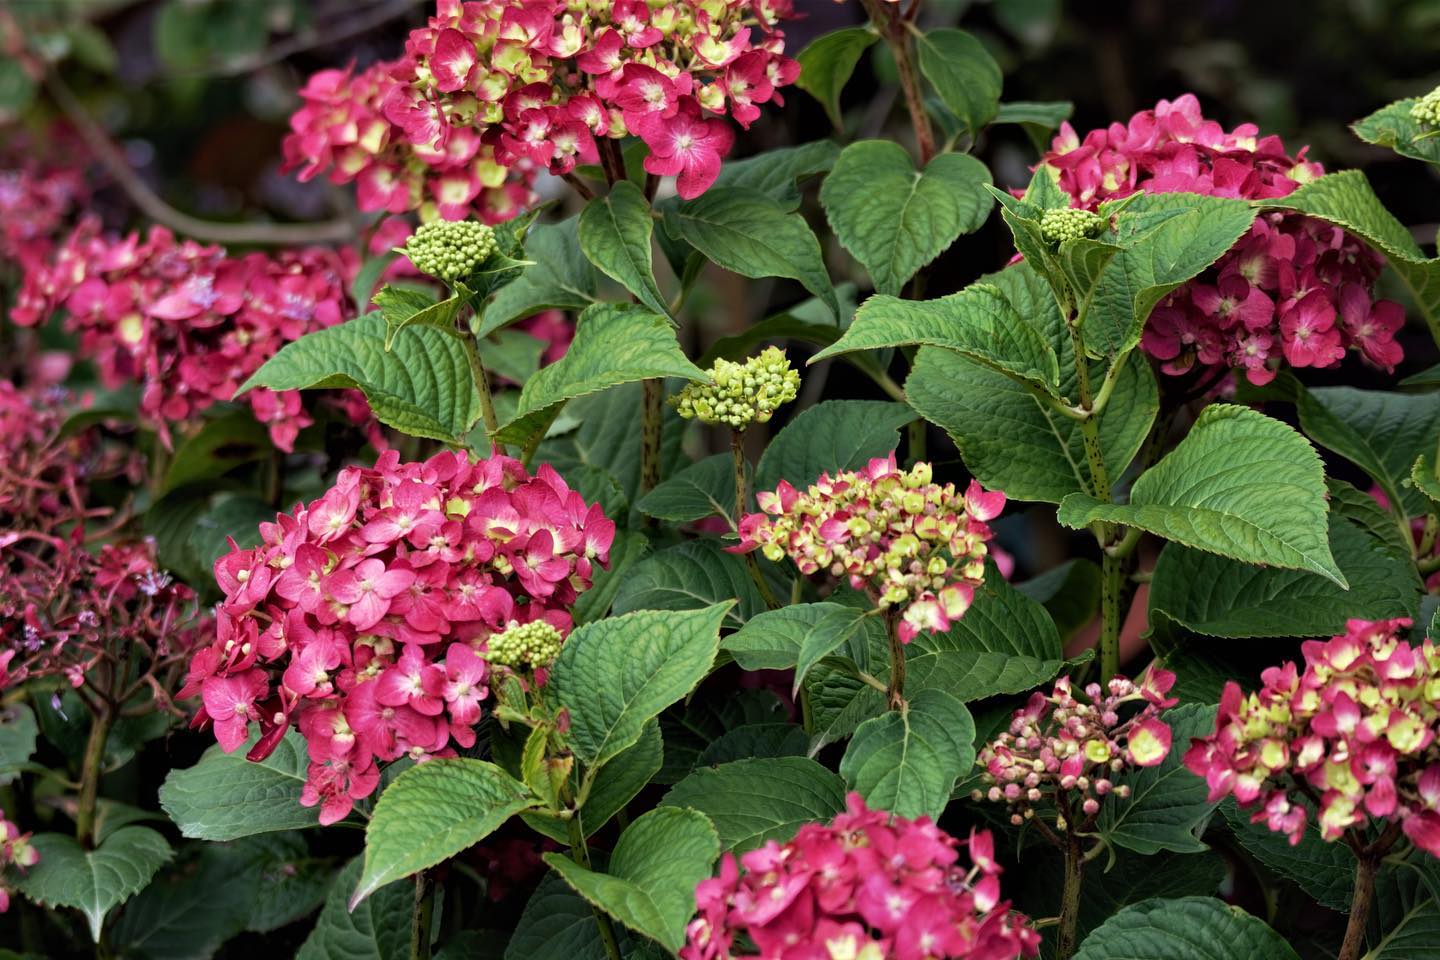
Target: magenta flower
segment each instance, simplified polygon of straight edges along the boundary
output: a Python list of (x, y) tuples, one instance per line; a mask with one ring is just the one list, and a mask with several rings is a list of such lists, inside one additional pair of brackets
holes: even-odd
[(226, 752), (232, 751), (247, 740), (249, 722), (257, 717), (256, 700), (263, 698), (268, 691), (268, 683), (264, 671), (251, 669), (230, 677), (212, 676), (202, 681), (201, 692), (206, 714), (213, 721), (217, 740)]
[(677, 111), (671, 117), (660, 119), (649, 117), (636, 129), (651, 149), (643, 164), (649, 173), (677, 176), (677, 191), (683, 199), (692, 199), (703, 193), (718, 176), (722, 159), (729, 151), (733, 143), (733, 131), (722, 121), (704, 118), (700, 106), (692, 96), (680, 98)]

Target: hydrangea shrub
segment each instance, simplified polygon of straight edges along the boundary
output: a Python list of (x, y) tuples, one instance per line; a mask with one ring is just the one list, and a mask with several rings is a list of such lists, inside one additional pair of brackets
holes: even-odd
[[(96, 40), (0, 15), (0, 38), (16, 51), (0, 99), (26, 92), (36, 111), (0, 154), (0, 944), (22, 956), (396, 958), (504, 957), (508, 960), (1107, 960), (1124, 957), (1418, 958), (1440, 918), (1433, 892), (1440, 849), (1440, 378), (1424, 367), (1440, 343), (1440, 266), (1384, 206), (1364, 175), (1248, 121), (1226, 128), (1185, 91), (1081, 136), (1066, 105), (1009, 100), (994, 43), (952, 25), (953, 10), (872, 0), (828, 8), (844, 28), (789, 0), (436, 0), (378, 46), (338, 36), (346, 60), (302, 63), (275, 164), (300, 181), (329, 180), (333, 223), (220, 223), (173, 210), (71, 89), (65, 59)], [(1435, 92), (1386, 105), (1354, 125), (1360, 139), (1439, 164)], [(182, 37), (284, 28), (221, 4), (172, 4), (155, 18), (167, 57)], [(784, 138), (824, 114), (834, 133), (804, 143)]]

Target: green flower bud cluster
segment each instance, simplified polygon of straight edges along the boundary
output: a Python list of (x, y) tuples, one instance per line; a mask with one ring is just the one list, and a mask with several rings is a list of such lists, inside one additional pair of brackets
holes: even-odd
[(736, 430), (743, 430), (752, 423), (768, 422), (778, 407), (796, 398), (800, 381), (799, 374), (791, 366), (784, 352), (775, 347), (770, 347), (741, 364), (719, 358), (708, 372), (713, 384), (691, 383), (671, 400), (682, 417), (713, 424), (726, 424)]
[(1426, 126), (1440, 126), (1440, 88), (1436, 88), (1426, 95), (1413, 105), (1410, 112), (1411, 119), (1417, 123)]
[(561, 633), (551, 624), (541, 619), (522, 624), (512, 621), (504, 632), (490, 637), (487, 642), (487, 652), (483, 655), (491, 663), (515, 668), (548, 666), (558, 656), (563, 640)]
[(489, 259), (497, 247), (492, 228), (476, 221), (435, 221), (420, 226), (401, 250), (420, 271), (449, 283), (472, 274)]
[(1040, 225), (1042, 237), (1046, 241), (1052, 243), (1084, 238), (1093, 238), (1098, 236), (1105, 230), (1105, 219), (1093, 212), (1077, 208), (1056, 208), (1047, 210), (1043, 214)]

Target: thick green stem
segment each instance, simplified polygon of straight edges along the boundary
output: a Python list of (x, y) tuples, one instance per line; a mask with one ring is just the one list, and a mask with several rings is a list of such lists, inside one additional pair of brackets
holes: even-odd
[(908, 426), (908, 463), (911, 467), (916, 463), (926, 458), (927, 422), (922, 419), (917, 419)]
[(79, 796), (76, 815), (76, 836), (82, 847), (91, 848), (94, 844), (94, 833), (100, 781), (103, 773), (106, 746), (113, 722), (113, 711), (102, 702), (100, 709), (93, 716), (82, 764)]
[(1379, 858), (1368, 854), (1362, 854), (1357, 859), (1354, 888), (1347, 926), (1337, 960), (1359, 960), (1365, 947), (1365, 931), (1373, 898), (1375, 879), (1379, 864)]
[(414, 875), (415, 894), (411, 922), (410, 951), (410, 960), (428, 960), (431, 956), (431, 935), (436, 889), (436, 885), (424, 869)]
[(499, 426), (487, 375), (481, 359), (475, 337), (462, 334), (470, 369), (480, 397), (482, 416), (487, 435), (492, 438)]
[[(598, 908), (592, 905), (592, 912), (596, 920), (597, 926), (609, 960), (622, 960), (615, 929), (609, 916)], [(578, 819), (573, 818), (567, 823), (572, 857), (580, 866), (590, 869), (591, 865), (587, 844)]]
[(1069, 833), (1064, 852), (1064, 873), (1060, 916), (1056, 937), (1056, 960), (1069, 960), (1076, 950), (1079, 912), (1083, 877), (1084, 857), (1078, 837)]
[(653, 378), (643, 381), (640, 487), (641, 496), (652, 489), (660, 483), (664, 389), (662, 380)]
[(898, 635), (899, 617), (896, 611), (892, 610), (887, 616), (887, 631), (889, 640), (890, 666), (886, 695), (889, 708), (896, 711), (906, 705), (903, 694), (906, 676), (906, 660), (904, 646)]
[(1102, 557), (1101, 610), (1101, 629), (1098, 649), (1101, 684), (1106, 683), (1119, 672), (1119, 636), (1125, 613), (1124, 597), (1126, 592), (1126, 568), (1129, 559), (1104, 552)]
[(886, 42), (894, 58), (903, 95), (915, 134), (920, 165), (925, 166), (935, 154), (935, 139), (924, 101), (923, 91), (909, 35), (897, 5), (879, 0), (862, 0), (873, 25)]

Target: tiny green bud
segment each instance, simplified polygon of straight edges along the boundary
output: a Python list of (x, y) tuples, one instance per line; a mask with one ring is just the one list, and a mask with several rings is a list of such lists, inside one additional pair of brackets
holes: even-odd
[(1068, 240), (1098, 237), (1105, 229), (1105, 219), (1093, 212), (1077, 208), (1056, 208), (1045, 211), (1040, 222), (1042, 238), (1050, 243), (1058, 243)]

